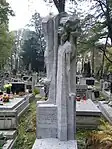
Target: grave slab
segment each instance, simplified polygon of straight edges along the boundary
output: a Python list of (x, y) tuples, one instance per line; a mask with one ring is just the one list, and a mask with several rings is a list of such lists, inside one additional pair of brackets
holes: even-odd
[(32, 149), (77, 149), (77, 142), (73, 140), (72, 142), (72, 140), (68, 141), (61, 141), (58, 139), (49, 138), (47, 139), (36, 139), (36, 140), (34, 144)]
[(100, 120), (99, 122), (101, 116), (101, 112), (98, 108), (92, 101), (93, 100), (89, 99), (85, 101), (79, 101), (81, 102), (77, 101), (76, 104), (76, 123), (77, 127), (84, 127), (82, 128), (86, 127), (89, 128), (87, 127), (92, 128), (90, 127), (95, 128), (100, 124)]
[(93, 100), (89, 99), (85, 101), (83, 101), (83, 100), (79, 102), (78, 100), (76, 103), (76, 107), (77, 115), (83, 114), (84, 115), (95, 115), (96, 117), (96, 115), (100, 116), (101, 114), (101, 112), (98, 108), (92, 101)]
[(110, 98), (111, 93), (109, 92), (111, 91), (108, 91), (102, 90), (103, 95), (109, 98)]
[(5, 112), (15, 110), (16, 113), (17, 111), (17, 116), (20, 116), (25, 109), (29, 106), (29, 97), (25, 96), (24, 97), (11, 99), (10, 100), (9, 102), (3, 103), (3, 105), (0, 105), (0, 109), (1, 113), (3, 110)]
[(7, 141), (2, 148), (3, 149), (13, 149), (16, 139), (15, 140), (11, 139), (9, 140), (7, 140)]
[(111, 107), (107, 104), (105, 104), (105, 101), (99, 101), (99, 108), (106, 119), (112, 124), (112, 107)]
[(9, 130), (7, 131), (5, 130), (0, 130), (0, 134), (1, 133), (5, 136), (6, 136), (7, 139), (12, 139), (16, 138), (17, 133), (16, 130), (11, 130), (13, 131)]
[(29, 107), (29, 97), (27, 96), (23, 96), (25, 97), (18, 98), (10, 99), (10, 102), (5, 103), (2, 105), (0, 105), (0, 130), (5, 130), (5, 129), (7, 130), (12, 129), (10, 130), (18, 128), (17, 127), (18, 119), (23, 112)]

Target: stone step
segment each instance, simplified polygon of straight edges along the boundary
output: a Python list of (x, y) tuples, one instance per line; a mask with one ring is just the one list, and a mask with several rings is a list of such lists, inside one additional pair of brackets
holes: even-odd
[(57, 139), (51, 138), (47, 138), (49, 139), (36, 139), (36, 140), (32, 148), (33, 149), (77, 149), (77, 142), (75, 140), (67, 141), (60, 141)]

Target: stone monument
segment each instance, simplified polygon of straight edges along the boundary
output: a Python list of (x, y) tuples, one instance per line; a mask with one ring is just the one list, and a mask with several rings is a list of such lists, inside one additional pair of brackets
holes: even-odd
[[(37, 138), (33, 147), (33, 149), (51, 149), (49, 148), (56, 149), (68, 149), (66, 148), (73, 149), (77, 149), (77, 144), (75, 140), (76, 126), (76, 103), (75, 99), (76, 87), (76, 60), (77, 38), (79, 34), (79, 30), (80, 28), (78, 19), (70, 17), (67, 13), (62, 13), (54, 17), (49, 17), (43, 21), (43, 26), (44, 32), (47, 42), (47, 48), (45, 54), (45, 60), (47, 71), (47, 75), (49, 82), (50, 85), (49, 90), (48, 100), (43, 102), (37, 102)], [(49, 57), (52, 59), (48, 59), (49, 55), (53, 55)]]

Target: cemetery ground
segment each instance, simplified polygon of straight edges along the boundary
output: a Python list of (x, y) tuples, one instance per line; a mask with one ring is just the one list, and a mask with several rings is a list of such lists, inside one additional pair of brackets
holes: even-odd
[[(33, 100), (30, 104), (30, 106), (27, 110), (20, 118), (18, 128), (18, 136), (15, 144), (14, 149), (31, 149), (33, 145), (36, 138), (36, 105), (37, 99)], [(78, 149), (86, 149), (85, 146), (87, 145), (85, 144), (87, 136), (89, 136), (89, 134), (90, 134), (94, 131), (96, 130), (84, 129), (77, 129), (76, 140), (77, 138), (78, 145)], [(104, 98), (103, 94), (102, 97)], [(86, 148), (88, 149), (90, 148)], [(97, 133), (97, 130), (96, 131)]]
[[(37, 100), (35, 100), (31, 102), (30, 106), (27, 110), (20, 118), (18, 128), (18, 136), (15, 144), (14, 149), (31, 149), (33, 145), (36, 138), (36, 104)], [(91, 130), (84, 129), (80, 129), (78, 130), (77, 131), (77, 137), (79, 148), (80, 149), (84, 149), (85, 143), (85, 139), (89, 132), (90, 134)]]
[(18, 135), (17, 140), (15, 144), (15, 147), (13, 148), (18, 149), (31, 149), (33, 145), (36, 138), (36, 100), (35, 100), (31, 102), (30, 106), (27, 110), (20, 118), (18, 128)]

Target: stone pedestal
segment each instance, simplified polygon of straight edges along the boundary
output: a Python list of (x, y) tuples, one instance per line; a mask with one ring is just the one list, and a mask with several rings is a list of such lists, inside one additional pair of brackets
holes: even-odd
[(34, 144), (32, 149), (77, 149), (77, 142), (72, 140), (70, 141), (61, 141), (58, 139), (49, 138), (47, 139), (36, 139), (35, 143)]
[(20, 98), (10, 99), (10, 102), (5, 103), (2, 105), (0, 105), (0, 128), (1, 130), (10, 129), (16, 129), (17, 127), (17, 125), (18, 119), (23, 112), (29, 107), (29, 97), (27, 96), (22, 97), (24, 98)]
[(37, 130), (36, 128), (37, 132), (37, 139), (50, 138), (57, 138), (57, 106), (52, 104), (38, 104), (37, 102)]

